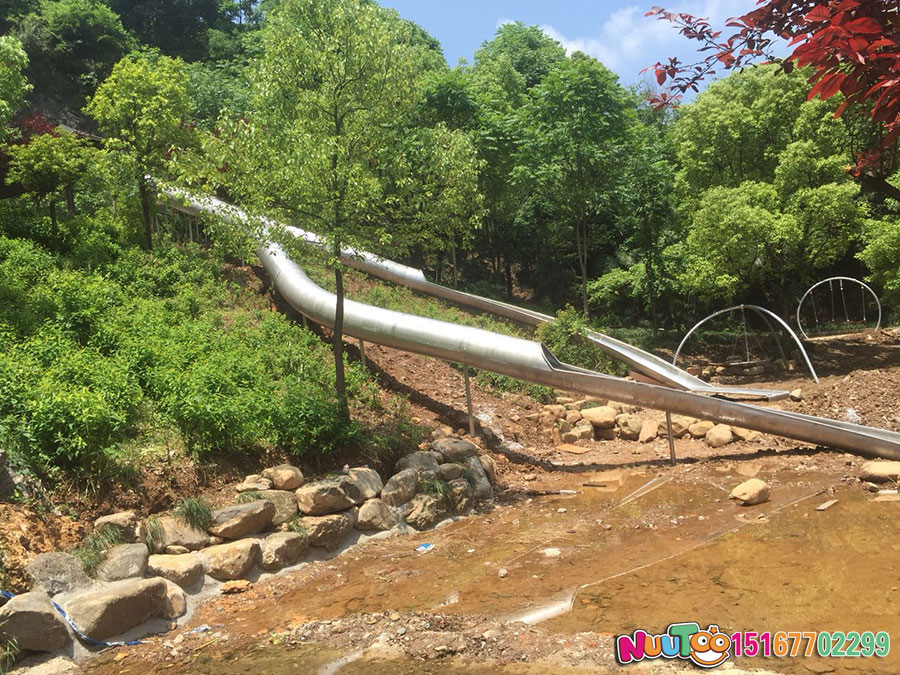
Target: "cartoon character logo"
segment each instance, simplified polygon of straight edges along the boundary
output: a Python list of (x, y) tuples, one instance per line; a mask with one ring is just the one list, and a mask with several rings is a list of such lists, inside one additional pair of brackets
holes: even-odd
[(724, 633), (720, 633), (718, 626), (710, 624), (706, 631), (702, 630), (691, 635), (689, 641), (691, 650), (688, 658), (698, 666), (706, 668), (714, 668), (723, 663), (729, 656), (731, 644), (731, 637)]

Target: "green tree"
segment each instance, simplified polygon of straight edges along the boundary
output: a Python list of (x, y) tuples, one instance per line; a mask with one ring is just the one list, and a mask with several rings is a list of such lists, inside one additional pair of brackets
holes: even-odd
[(142, 44), (157, 48), (166, 55), (192, 60), (201, 59), (206, 56), (209, 42), (208, 30), (227, 25), (228, 21), (219, 0), (105, 0), (112, 10), (120, 16), (123, 24)]
[(344, 287), (340, 253), (343, 248), (390, 248), (395, 254), (408, 246), (403, 227), (392, 230), (385, 216), (398, 210), (398, 176), (413, 160), (405, 156), (404, 132), (419, 100), (418, 85), (429, 47), (414, 39), (410, 26), (393, 12), (360, 0), (282, 0), (268, 15), (263, 34), (264, 52), (253, 74), (257, 111), (250, 122), (237, 122), (238, 138), (226, 133), (216, 147), (217, 163), (232, 168), (225, 177), (231, 189), (246, 204), (255, 204), (261, 209), (280, 208), (285, 214), (324, 237), (334, 275), (337, 300), (334, 322), (333, 351), (336, 371), (335, 386), (344, 415), (348, 416), (343, 354)]
[(19, 41), (9, 36), (0, 36), (0, 139), (5, 135), (7, 125), (17, 110), (23, 105), (25, 97), (30, 89), (24, 73), (28, 63), (27, 56)]
[(107, 146), (117, 152), (127, 162), (138, 187), (144, 231), (144, 245), (148, 250), (152, 248), (152, 226), (154, 202), (154, 194), (147, 177), (164, 169), (167, 152), (174, 146), (184, 142), (187, 134), (184, 123), (191, 106), (187, 94), (187, 75), (182, 60), (151, 54), (142, 54), (128, 57), (116, 64), (110, 76), (99, 87), (84, 110), (96, 120), (101, 130), (108, 135)]
[(43, 107), (62, 108), (67, 111), (80, 112), (85, 100), (110, 73), (113, 67), (134, 45), (116, 14), (97, 0), (43, 0), (35, 11), (28, 14), (21, 21), (17, 32), (29, 56), (28, 78), (34, 85), (37, 102)]
[[(71, 195), (78, 180), (85, 175), (92, 161), (91, 148), (73, 133), (59, 130), (57, 133), (41, 134), (31, 137), (28, 143), (10, 147), (11, 158), (9, 180), (20, 183), (33, 195), (38, 205), (48, 198), (54, 244), (58, 242), (58, 223), (56, 207), (56, 200), (62, 189)], [(74, 210), (74, 200), (70, 199), (70, 211)]]
[(681, 212), (686, 224), (684, 287), (703, 298), (722, 297), (733, 299), (754, 289), (763, 291), (787, 316), (801, 286), (852, 251), (861, 233), (867, 209), (859, 198), (859, 189), (844, 169), (849, 160), (851, 140), (843, 122), (832, 118), (836, 102), (805, 101), (806, 81), (802, 72), (773, 78), (773, 68), (759, 66), (716, 82), (680, 113), (671, 133), (680, 165), (676, 180)]
[(574, 56), (558, 66), (539, 84), (530, 91), (528, 101), (520, 110), (519, 120), (525, 134), (514, 175), (516, 181), (533, 195), (539, 209), (546, 214), (551, 224), (574, 248), (580, 283), (582, 305), (585, 316), (589, 315), (588, 283), (591, 253), (596, 239), (604, 237), (613, 226), (626, 131), (630, 121), (628, 94), (618, 85), (616, 76), (595, 60), (577, 52)]

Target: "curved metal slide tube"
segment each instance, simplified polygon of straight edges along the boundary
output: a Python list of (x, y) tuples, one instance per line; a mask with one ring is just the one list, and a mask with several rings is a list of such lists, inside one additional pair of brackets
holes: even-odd
[[(625, 380), (584, 370), (560, 362), (541, 343), (494, 333), (485, 330), (425, 318), (345, 300), (344, 330), (349, 335), (378, 344), (464, 364), (548, 386), (734, 425), (815, 444), (841, 448), (862, 454), (900, 459), (900, 434), (864, 426), (719, 399), (666, 387)], [(296, 309), (326, 327), (333, 325), (337, 297), (312, 282), (299, 266), (288, 258), (280, 247), (271, 244), (258, 246), (257, 253), (280, 294)], [(209, 201), (187, 200), (182, 193), (176, 208), (196, 215), (207, 211), (240, 224), (241, 220), (232, 210), (212, 206)]]

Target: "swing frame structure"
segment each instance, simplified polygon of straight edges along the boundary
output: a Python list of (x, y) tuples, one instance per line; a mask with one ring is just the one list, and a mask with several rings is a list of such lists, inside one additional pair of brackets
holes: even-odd
[[(872, 288), (858, 279), (842, 276), (837, 276), (824, 279), (811, 286), (804, 294), (798, 304), (796, 312), (796, 320), (799, 331), (804, 340), (812, 340), (804, 329), (801, 318), (801, 311), (805, 301), (809, 296), (817, 326), (819, 323), (814, 301), (812, 294), (815, 289), (828, 282), (831, 293), (831, 310), (832, 322), (835, 318), (834, 303), (834, 292), (833, 283), (838, 281), (846, 322), (850, 323), (843, 286), (844, 281), (855, 283), (859, 285), (864, 299), (866, 290), (874, 298), (877, 309), (877, 320), (872, 332), (878, 331), (881, 327), (882, 315), (882, 307), (879, 298)], [(865, 303), (863, 299), (863, 321), (865, 322)]]
[(777, 333), (769, 319), (774, 319), (794, 340), (801, 354), (814, 381), (819, 382), (818, 376), (800, 339), (787, 323), (776, 314), (766, 308), (755, 305), (742, 304), (714, 312), (694, 325), (683, 338), (675, 352), (673, 359), (673, 365), (677, 365), (677, 361), (681, 351), (686, 342), (695, 331), (708, 321), (723, 314), (737, 311), (741, 311), (744, 316), (744, 328), (745, 344), (747, 340), (745, 311), (750, 310), (760, 316), (765, 322), (772, 333), (776, 334), (776, 340), (783, 359), (787, 361), (781, 342), (777, 338)]

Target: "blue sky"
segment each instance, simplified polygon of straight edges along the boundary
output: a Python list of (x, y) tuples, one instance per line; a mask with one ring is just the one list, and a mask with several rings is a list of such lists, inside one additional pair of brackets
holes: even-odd
[(380, 0), (381, 4), (396, 9), (401, 15), (418, 23), (441, 42), (447, 62), (452, 66), (462, 57), (471, 63), (473, 53), (485, 40), (489, 40), (502, 22), (516, 20), (540, 26), (569, 50), (581, 50), (597, 58), (620, 76), (623, 85), (641, 81), (640, 69), (671, 56), (677, 56), (691, 63), (697, 61), (696, 44), (683, 38), (669, 24), (643, 15), (656, 3), (674, 11), (683, 11), (710, 18), (716, 26), (723, 27), (726, 19), (747, 12), (755, 6), (754, 0), (471, 0)]

